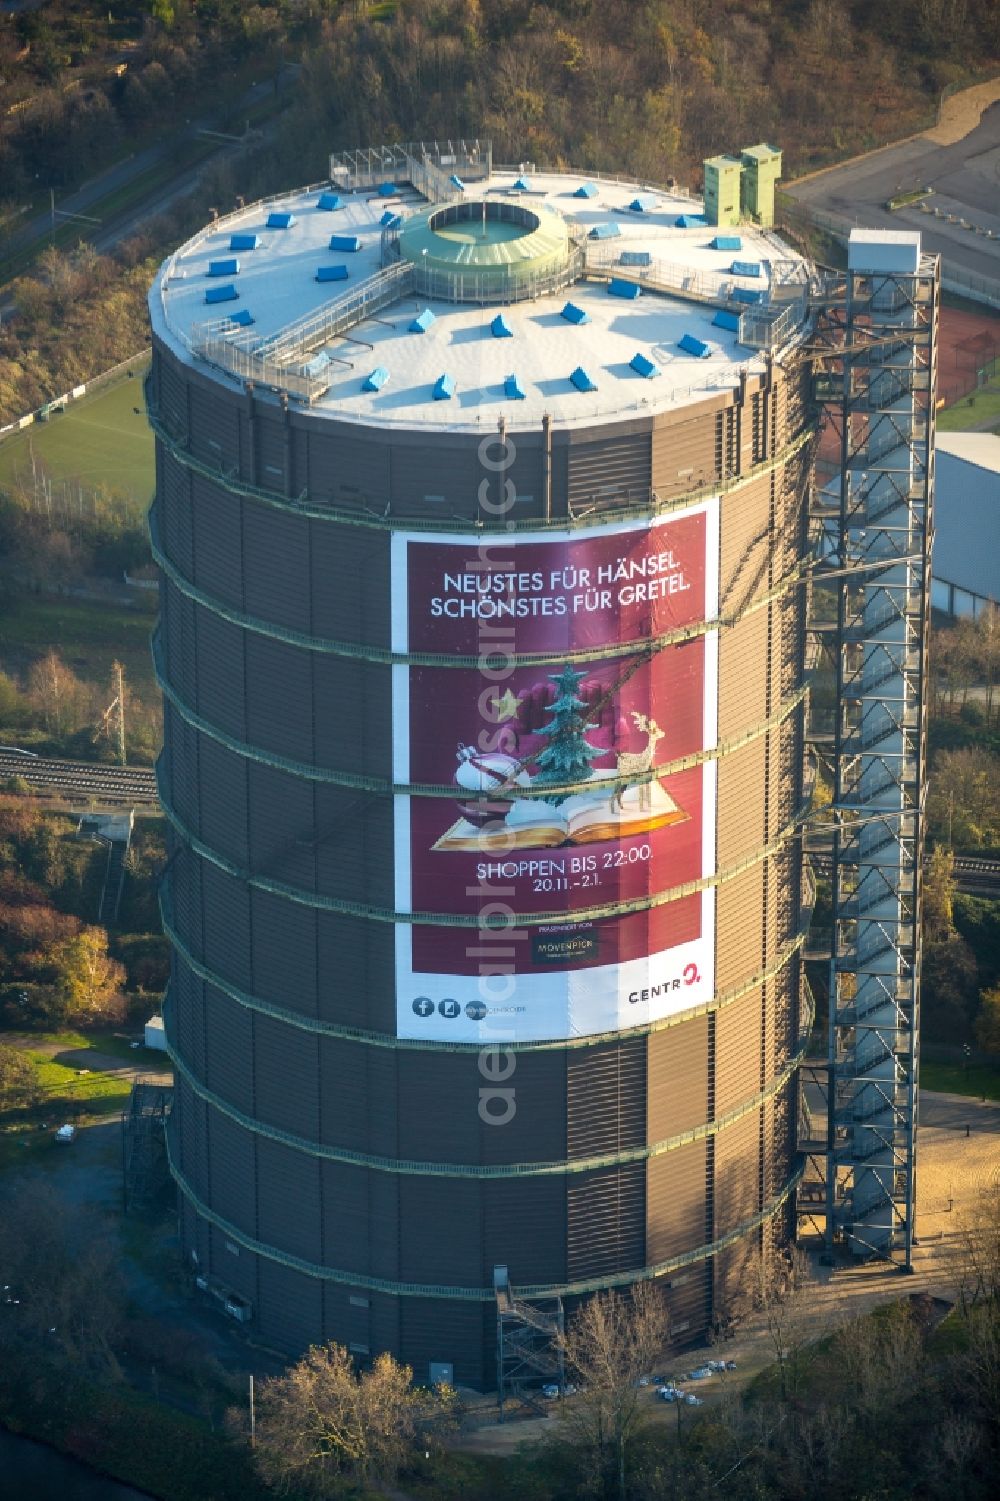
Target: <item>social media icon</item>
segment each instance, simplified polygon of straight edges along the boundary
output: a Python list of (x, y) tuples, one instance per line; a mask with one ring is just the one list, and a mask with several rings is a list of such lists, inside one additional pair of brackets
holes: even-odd
[(438, 1009), (439, 1013), (445, 1018), (452, 1019), (458, 1016), (461, 1010), (460, 1004), (457, 1000), (451, 999), (446, 999), (439, 1002)]
[(430, 998), (421, 996), (415, 999), (412, 1004), (413, 1011), (420, 1017), (425, 1018), (433, 1014), (435, 1008), (433, 1002)]
[(467, 1004), (465, 1009), (467, 1017), (475, 1021), (480, 1021), (486, 1017), (488, 1009), (485, 1003), (481, 1001), (472, 1001)]

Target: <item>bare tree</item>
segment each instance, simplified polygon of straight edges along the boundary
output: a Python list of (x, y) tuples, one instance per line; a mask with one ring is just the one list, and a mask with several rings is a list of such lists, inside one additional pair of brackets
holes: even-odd
[(638, 1382), (658, 1362), (669, 1335), (669, 1323), (660, 1290), (653, 1283), (640, 1283), (627, 1295), (614, 1292), (599, 1293), (586, 1302), (571, 1321), (561, 1343), (567, 1363), (583, 1390), (559, 1411), (567, 1433), (593, 1457), (595, 1466), (604, 1478), (606, 1490), (625, 1501), (628, 1448), (643, 1420), (642, 1390)]
[(956, 1279), (963, 1311), (980, 1302), (1000, 1303), (1000, 1170), (980, 1190), (978, 1202), (960, 1219), (954, 1253)]
[(908, 1302), (897, 1302), (879, 1310), (849, 1319), (836, 1334), (836, 1351), (849, 1380), (852, 1408), (863, 1419), (875, 1424), (884, 1412), (897, 1409), (901, 1402), (915, 1390), (921, 1378), (923, 1367), (923, 1336), (921, 1328)]
[(263, 1382), (258, 1403), (256, 1458), (264, 1480), (282, 1494), (316, 1498), (335, 1494), (345, 1481), (365, 1485), (370, 1481), (391, 1482), (419, 1437), (425, 1441), (446, 1423), (453, 1394), (447, 1389), (429, 1393), (413, 1388), (411, 1368), (398, 1364), (389, 1353), (379, 1355), (368, 1370), (358, 1373), (350, 1353), (341, 1345), (313, 1346), (284, 1376)]
[(778, 1369), (781, 1399), (786, 1400), (797, 1389), (802, 1351), (810, 1336), (810, 1294), (813, 1281), (807, 1255), (797, 1246), (779, 1249), (764, 1244), (749, 1258), (744, 1272), (742, 1297), (737, 1300), (736, 1314), (745, 1318), (755, 1316), (761, 1321), (773, 1348)]

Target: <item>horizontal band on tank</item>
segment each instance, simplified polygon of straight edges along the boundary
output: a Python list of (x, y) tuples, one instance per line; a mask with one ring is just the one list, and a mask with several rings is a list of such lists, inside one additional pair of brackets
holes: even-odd
[(508, 928), (575, 924), (647, 911), (721, 885), (780, 852), (791, 839), (798, 836), (810, 815), (809, 803), (803, 803), (791, 821), (770, 842), (724, 870), (648, 896), (598, 906), (565, 911), (513, 914), (502, 922), (481, 922), (475, 915), (425, 912), (402, 912), (318, 894), (258, 875), (232, 862), (200, 840), (178, 815), (164, 792), (161, 755), (156, 766), (158, 795), (165, 815), (182, 841), (195, 853), (243, 884), (316, 909), (387, 923), (469, 928), (480, 931), (504, 931)]
[[(402, 1038), (385, 1033), (351, 1027), (310, 1017), (239, 989), (195, 958), (173, 925), (171, 905), (166, 896), (170, 878), (169, 873), (161, 882), (160, 905), (164, 933), (186, 966), (205, 983), (212, 986), (243, 1007), (311, 1034), (387, 1049), (478, 1054), (484, 1046), (481, 1042), (449, 1042)], [(503, 1041), (504, 1051), (519, 1052), (575, 1050), (650, 1035), (723, 1010), (779, 974), (801, 948), (810, 930), (808, 914), (791, 941), (784, 945), (771, 963), (730, 990), (683, 1011), (637, 1027), (554, 1040)]]
[[(267, 1245), (249, 1236), (209, 1208), (192, 1189), (175, 1161), (171, 1141), (172, 1129), (169, 1122), (165, 1134), (168, 1162), (172, 1176), (193, 1209), (199, 1216), (248, 1251), (316, 1279), (394, 1296), (407, 1296), (486, 1303), (495, 1303), (495, 1289), (400, 1282), (319, 1265)], [(801, 1163), (792, 1173), (777, 1196), (756, 1214), (719, 1239), (662, 1262), (614, 1273), (604, 1277), (559, 1284), (518, 1285), (518, 1295), (526, 1299), (556, 1296), (579, 1296), (660, 1277), (713, 1256), (752, 1233), (776, 1214), (795, 1190), (804, 1173), (806, 1163)]]
[[(162, 425), (151, 397), (151, 387), (147, 376), (146, 391), (147, 418), (153, 432), (177, 463), (233, 494), (261, 502), (269, 507), (322, 521), (380, 531), (442, 531), (440, 518), (408, 517), (391, 518), (388, 514), (388, 503), (380, 500), (383, 511), (352, 511), (310, 502), (307, 490), (296, 497), (286, 497), (237, 478), (195, 457)], [(602, 510), (599, 521), (610, 523), (668, 515), (703, 498), (734, 491), (780, 468), (814, 437), (808, 428), (774, 455), (736, 476), (704, 485), (669, 500), (662, 500), (651, 489), (651, 502)], [(535, 530), (568, 531), (595, 525), (593, 514), (586, 517), (535, 518), (489, 521), (449, 518), (446, 531), (475, 536), (501, 536)]]
[[(404, 783), (319, 767), (287, 758), (240, 740), (221, 730), (192, 709), (166, 678), (160, 641), (161, 633), (158, 626), (153, 632), (152, 649), (155, 677), (160, 690), (181, 718), (193, 728), (237, 755), (304, 779), (378, 794), (455, 799), (455, 784), (424, 784)], [(621, 785), (639, 786), (702, 764), (719, 760), (780, 727), (803, 702), (809, 690), (804, 684), (784, 701), (778, 711), (749, 729), (712, 748), (658, 765), (647, 772), (630, 775), (621, 779)], [(584, 782), (547, 785), (543, 788), (518, 788), (518, 798), (549, 799), (589, 789), (592, 783)]]
[(652, 656), (668, 647), (737, 626), (743, 620), (808, 581), (811, 566), (807, 561), (793, 568), (765, 593), (758, 595), (728, 614), (639, 640), (611, 642), (598, 647), (543, 653), (489, 653), (474, 657), (435, 653), (402, 653), (383, 648), (317, 637), (248, 614), (222, 602), (185, 578), (160, 547), (154, 504), (147, 516), (152, 557), (172, 584), (185, 597), (233, 625), (301, 649), (383, 665), (428, 666), (459, 669), (478, 668), (495, 660), (507, 668), (578, 662), (585, 663), (613, 660), (626, 656)]
[[(696, 1126), (669, 1138), (616, 1152), (583, 1158), (523, 1163), (473, 1164), (395, 1159), (322, 1144), (272, 1126), (237, 1109), (197, 1079), (165, 1034), (166, 1049), (175, 1067), (197, 1097), (246, 1130), (314, 1158), (396, 1175), (487, 1180), (517, 1178), (563, 1176), (644, 1162), (717, 1135), (760, 1109), (786, 1086), (806, 1056), (815, 1009), (810, 989), (806, 987), (809, 1006), (802, 1023), (804, 1040), (779, 1073), (760, 1091), (717, 1119)], [(169, 990), (164, 998), (163, 1011), (165, 1022), (168, 1015)]]

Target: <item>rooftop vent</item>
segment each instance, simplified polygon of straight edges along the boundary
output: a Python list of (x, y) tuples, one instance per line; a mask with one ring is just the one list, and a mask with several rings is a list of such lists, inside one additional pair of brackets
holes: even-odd
[(736, 235), (716, 235), (711, 242), (710, 248), (721, 251), (740, 251), (742, 248), (742, 240), (740, 236)]
[(317, 268), (315, 280), (319, 282), (334, 282), (348, 279), (348, 268), (343, 265), (325, 265)]
[(392, 182), (386, 181), (379, 185), (377, 192), (378, 196), (387, 197), (398, 196), (400, 192), (399, 186)]
[(660, 373), (658, 365), (640, 352), (637, 352), (630, 362), (630, 368), (639, 375), (647, 379), (654, 377)]
[(240, 266), (238, 258), (234, 257), (228, 257), (223, 259), (215, 260), (209, 262), (207, 273), (208, 277), (231, 276), (239, 274)]
[(637, 196), (628, 205), (629, 211), (642, 214), (650, 212), (655, 207), (656, 199), (646, 196)]
[(328, 211), (334, 211), (338, 209), (342, 206), (342, 199), (339, 194), (332, 192), (322, 192), (317, 201), (316, 207), (321, 210)]
[(465, 184), (461, 178), (456, 174), (452, 174), (449, 179), (451, 185), (461, 192), (465, 192)]
[(239, 295), (235, 286), (230, 284), (208, 288), (205, 293), (205, 303), (212, 304), (233, 300), (237, 300)]
[(259, 239), (256, 233), (248, 233), (238, 232), (231, 235), (229, 245), (230, 251), (248, 251), (255, 250), (259, 245)]
[(641, 289), (636, 283), (618, 278), (612, 278), (607, 285), (609, 294), (629, 300), (634, 300), (640, 296)]
[(426, 333), (436, 320), (436, 317), (430, 309), (425, 307), (422, 312), (412, 319), (407, 330), (411, 332), (422, 333)]
[(293, 213), (289, 211), (271, 211), (266, 222), (266, 227), (270, 229), (287, 229), (293, 226), (295, 222), (295, 217)]
[(719, 309), (716, 313), (712, 321), (714, 326), (731, 331), (738, 332), (739, 328), (740, 316), (736, 313), (723, 309)]
[(711, 352), (710, 347), (704, 342), (689, 334), (684, 334), (678, 342), (678, 348), (698, 358), (707, 358)]
[(455, 389), (455, 382), (454, 378), (447, 374), (442, 374), (439, 378), (434, 387), (433, 394), (434, 400), (449, 400), (454, 395)]
[(675, 219), (675, 226), (682, 229), (705, 227), (707, 221), (704, 215), (681, 214)]
[(597, 386), (589, 374), (582, 366), (578, 366), (571, 374), (570, 379), (575, 388), (582, 392), (592, 392), (597, 390)]
[(255, 319), (248, 309), (244, 308), (229, 315), (229, 323), (234, 326), (244, 328), (254, 325)]
[(595, 239), (607, 239), (619, 237), (622, 232), (618, 223), (613, 221), (605, 221), (594, 226), (589, 233), (589, 237)]
[(619, 264), (624, 267), (650, 267), (652, 260), (651, 252), (646, 251), (623, 251), (619, 258)]
[(511, 374), (505, 378), (504, 387), (505, 395), (508, 399), (517, 400), (525, 400), (526, 394), (516, 374)]
[(380, 219), (380, 226), (384, 228), (391, 228), (398, 227), (402, 222), (401, 216), (391, 210), (385, 210)]
[(503, 314), (499, 313), (491, 322), (491, 329), (492, 335), (496, 338), (504, 338), (513, 336), (513, 331), (507, 322)]
[(590, 199), (598, 196), (598, 189), (592, 182), (587, 182), (578, 187), (574, 193), (575, 197), (583, 199)]
[(386, 367), (375, 367), (362, 383), (362, 390), (366, 392), (376, 392), (382, 388), (389, 379), (389, 373)]
[(761, 290), (734, 287), (730, 294), (730, 299), (747, 304), (756, 304), (764, 301), (764, 292)]
[(762, 273), (760, 263), (747, 261), (734, 260), (731, 264), (730, 269), (730, 274), (748, 277), (760, 277)]
[(531, 184), (530, 179), (522, 175), (518, 177), (513, 186), (515, 191), (526, 192), (531, 191)]
[(341, 235), (335, 234), (330, 237), (329, 249), (341, 252), (356, 252), (360, 250), (361, 246), (360, 238), (355, 235)]
[(561, 311), (562, 318), (571, 323), (571, 324), (580, 325), (590, 322), (590, 316), (586, 311), (570, 301), (566, 303)]

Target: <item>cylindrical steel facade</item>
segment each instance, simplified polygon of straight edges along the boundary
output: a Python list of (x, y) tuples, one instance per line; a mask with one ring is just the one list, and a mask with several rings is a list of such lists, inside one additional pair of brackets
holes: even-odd
[(426, 526), (478, 537), (478, 435), (374, 429), (282, 403), (272, 392), (242, 392), (155, 338), (148, 401), (157, 437), (157, 494), (150, 525), (163, 579), (155, 657), (166, 703), (160, 791), (174, 837), (163, 897), (174, 962), (164, 1020), (179, 1074), (168, 1145), (181, 1196), (184, 1250), (203, 1272), (250, 1302), (262, 1339), (289, 1350), (333, 1338), (360, 1354), (391, 1349), (426, 1377), (429, 1361), (453, 1361), (457, 1381), (494, 1384), (494, 1264), (505, 1263), (518, 1290), (570, 1296), (655, 1275), (665, 1285), (675, 1337), (692, 1339), (727, 1308), (742, 1253), (762, 1225), (785, 1224), (795, 1167), (796, 1058), (800, 1044), (801, 867), (795, 832), (802, 791), (805, 504), (810, 416), (803, 379), (775, 365), (736, 388), (647, 417), (596, 427), (517, 432), (518, 526), (565, 531), (584, 504), (636, 518), (706, 492), (720, 495), (715, 993), (707, 1004), (629, 1033), (516, 1046), (517, 1116), (500, 1132), (481, 1120), (479, 1049), (397, 1038), (393, 929), (394, 891), (390, 551), (394, 530)]

